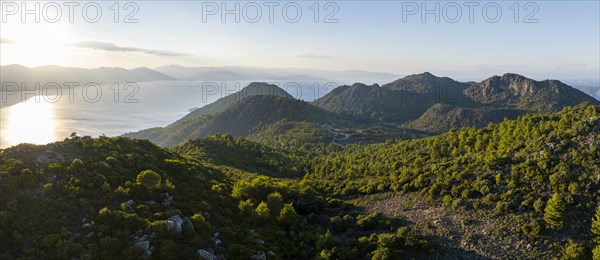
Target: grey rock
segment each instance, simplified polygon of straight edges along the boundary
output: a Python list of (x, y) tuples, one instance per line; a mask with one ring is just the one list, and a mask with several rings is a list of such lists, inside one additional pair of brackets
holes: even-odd
[(256, 239), (255, 238), (254, 243), (260, 245), (264, 245), (265, 243), (265, 241), (261, 239)]
[(189, 217), (186, 217), (183, 219), (182, 230), (185, 232), (191, 233), (195, 233), (195, 229)]
[(165, 221), (166, 223), (167, 230), (173, 230), (177, 229), (175, 227), (175, 223), (173, 221), (167, 220)]
[(167, 206), (169, 206), (173, 200), (173, 197), (168, 193), (164, 192), (166, 193), (162, 193), (161, 195), (163, 199), (163, 204)]
[(150, 245), (150, 242), (146, 240), (142, 241), (139, 241), (133, 244), (133, 246), (141, 249), (145, 251), (149, 249)]
[[(183, 220), (179, 215), (173, 215), (175, 216), (169, 217), (166, 221), (168, 230), (173, 230), (177, 232), (177, 233), (181, 233), (182, 232), (182, 228)], [(172, 224), (169, 223), (173, 222), (172, 223)]]
[(203, 249), (198, 249), (196, 252), (196, 254), (200, 257), (205, 260), (217, 260), (217, 258), (214, 254), (214, 253), (208, 251)]
[(266, 255), (264, 251), (261, 251), (251, 256), (250, 258), (254, 260), (265, 260), (267, 259)]

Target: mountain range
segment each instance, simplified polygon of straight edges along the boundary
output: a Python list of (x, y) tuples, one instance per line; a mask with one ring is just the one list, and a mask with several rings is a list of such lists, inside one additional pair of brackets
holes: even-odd
[(212, 67), (188, 67), (177, 65), (167, 65), (155, 68), (155, 70), (169, 76), (183, 80), (225, 81), (243, 80), (247, 81), (256, 80), (306, 81), (325, 81), (354, 82), (358, 81), (377, 82), (388, 81), (398, 77), (398, 75), (390, 73), (384, 73), (354, 70), (332, 71), (326, 70), (295, 68), (270, 68), (248, 67), (234, 66)]
[(54, 82), (61, 84), (64, 82), (76, 82), (83, 85), (92, 82), (100, 84), (107, 84), (115, 82), (144, 82), (153, 81), (174, 80), (175, 78), (165, 75), (157, 71), (144, 67), (127, 70), (129, 69), (114, 67), (103, 67), (91, 69), (65, 67), (50, 65), (31, 68), (19, 65), (8, 65), (0, 67), (0, 78), (1, 82), (14, 82), (19, 83), (24, 82), (30, 84), (40, 83), (42, 86), (47, 83)]
[[(328, 131), (322, 124), (337, 124), (336, 129), (344, 128), (345, 132), (339, 131), (333, 133), (350, 136), (364, 133), (366, 128), (379, 127), (379, 134), (389, 136), (396, 132), (407, 129), (430, 134), (436, 134), (454, 128), (468, 127), (472, 126), (479, 127), (509, 119), (514, 119), (524, 114), (556, 112), (565, 107), (587, 102), (591, 104), (600, 104), (600, 102), (580, 91), (556, 80), (535, 81), (520, 75), (508, 73), (501, 76), (494, 76), (480, 82), (459, 82), (446, 77), (438, 77), (428, 72), (420, 74), (410, 75), (381, 86), (358, 83), (338, 87), (329, 93), (311, 103), (295, 100), (278, 86), (264, 83), (253, 83), (239, 92), (220, 99), (216, 102), (194, 111), (167, 127), (149, 129), (134, 133), (125, 134), (124, 136), (147, 139), (164, 146), (172, 146), (191, 138), (202, 138), (218, 133), (228, 133), (238, 136), (253, 136), (259, 138), (273, 137), (274, 133), (286, 135), (286, 131), (273, 131), (286, 125), (285, 129), (295, 129), (300, 125), (321, 136)], [(376, 133), (371, 138), (377, 139)], [(257, 91), (262, 88), (268, 91)], [(404, 137), (399, 134), (397, 138)]]
[(114, 67), (104, 67), (88, 69), (84, 68), (65, 67), (53, 65), (42, 66), (31, 68), (16, 64), (0, 66), (0, 82), (22, 82), (31, 83), (40, 82), (42, 85), (49, 82), (95, 82), (99, 84), (106, 84), (114, 82), (140, 82), (174, 80), (207, 81), (249, 81), (253, 80), (288, 81), (331, 81), (350, 82), (360, 80), (376, 82), (385, 81), (398, 77), (394, 74), (355, 70), (335, 71), (311, 69), (285, 68), (266, 68), (233, 66), (215, 67), (188, 67), (177, 65), (166, 65), (152, 69), (144, 67), (129, 69)]

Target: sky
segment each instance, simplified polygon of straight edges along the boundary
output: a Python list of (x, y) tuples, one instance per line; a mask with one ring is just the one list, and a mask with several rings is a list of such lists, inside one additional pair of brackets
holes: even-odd
[[(92, 68), (101, 66), (133, 68), (142, 66), (152, 68), (169, 64), (188, 66), (242, 66), (276, 68), (309, 68), (333, 70), (361, 70), (393, 73), (403, 75), (427, 71), (461, 80), (481, 80), (489, 76), (512, 72), (538, 79), (552, 78), (565, 80), (600, 81), (600, 1), (471, 1), (467, 2), (429, 1), (305, 1), (287, 2), (281, 1), (259, 2), (237, 1), (134, 1), (118, 2), (112, 1), (80, 2), (75, 6), (60, 2), (21, 2), (1, 1), (0, 65), (19, 64), (31, 67), (50, 65)], [(234, 20), (239, 14), (239, 23)]]

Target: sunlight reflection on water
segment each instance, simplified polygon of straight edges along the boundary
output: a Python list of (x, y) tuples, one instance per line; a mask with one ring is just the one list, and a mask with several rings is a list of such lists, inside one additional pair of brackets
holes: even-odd
[(2, 122), (1, 147), (9, 146), (25, 142), (37, 144), (44, 144), (55, 140), (56, 125), (54, 118), (54, 104), (46, 101), (39, 96), (3, 109), (2, 113), (7, 113), (3, 117), (4, 121)]

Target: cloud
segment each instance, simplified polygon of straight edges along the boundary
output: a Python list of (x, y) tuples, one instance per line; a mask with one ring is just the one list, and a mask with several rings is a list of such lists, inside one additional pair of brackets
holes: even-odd
[(307, 53), (298, 53), (296, 56), (299, 58), (331, 58), (331, 56), (321, 54)]
[(153, 50), (134, 47), (127, 47), (117, 46), (115, 43), (96, 41), (82, 41), (72, 45), (81, 48), (88, 48), (96, 50), (100, 50), (116, 52), (139, 52), (152, 55), (165, 56), (187, 56), (188, 54), (174, 52), (161, 50)]
[(11, 44), (16, 43), (12, 40), (7, 38), (0, 38), (0, 44)]

